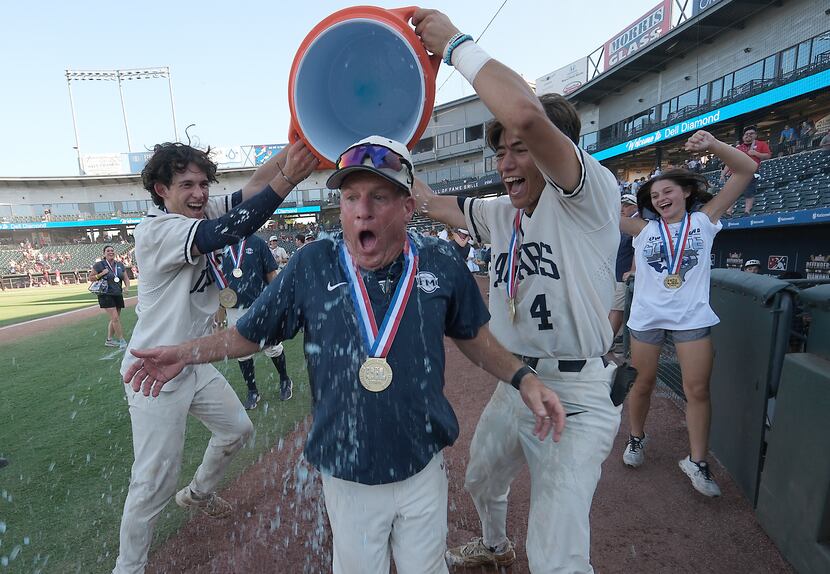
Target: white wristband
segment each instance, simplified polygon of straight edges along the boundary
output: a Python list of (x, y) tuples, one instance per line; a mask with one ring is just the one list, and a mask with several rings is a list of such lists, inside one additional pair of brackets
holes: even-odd
[(464, 78), (472, 85), (477, 75), (483, 67), (491, 58), (478, 44), (472, 41), (467, 41), (456, 47), (453, 51), (451, 57), (453, 65)]

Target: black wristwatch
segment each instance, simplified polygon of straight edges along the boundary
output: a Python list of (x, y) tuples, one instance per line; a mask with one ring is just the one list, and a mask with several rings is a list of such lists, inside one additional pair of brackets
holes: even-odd
[(537, 371), (528, 365), (524, 365), (518, 369), (511, 379), (510, 383), (515, 389), (519, 390), (521, 382), (524, 376), (530, 373), (537, 375)]

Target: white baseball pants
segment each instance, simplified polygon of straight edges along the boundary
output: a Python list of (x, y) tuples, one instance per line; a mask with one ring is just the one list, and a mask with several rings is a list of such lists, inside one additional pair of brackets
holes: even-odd
[(446, 550), (448, 481), (442, 453), (438, 453), (421, 472), (403, 481), (379, 485), (365, 485), (336, 478), (323, 473), (322, 480), (326, 507), (333, 534), (333, 574), (390, 574), (390, 555), (394, 557), (398, 574), (444, 574), (448, 572), (444, 556)]
[(140, 391), (136, 393), (126, 384), (132, 428), (134, 457), (128, 494), (125, 502), (120, 531), (120, 551), (113, 574), (140, 574), (144, 572), (155, 521), (176, 491), (180, 472), (187, 413), (196, 417), (211, 431), (212, 435), (202, 461), (189, 486), (197, 496), (214, 492), (234, 454), (242, 447), (253, 431), (253, 425), (234, 391), (222, 375), (212, 365), (198, 365), (187, 379), (172, 392), (163, 392), (156, 398), (144, 397)]
[(566, 427), (559, 444), (548, 438), (542, 443), (533, 435), (534, 417), (523, 402), (519, 393), (508, 384), (500, 382), (479, 420), (470, 448), (470, 460), (466, 474), (465, 487), (472, 496), (482, 523), (482, 535), (486, 545), (497, 546), (506, 540), (507, 499), (513, 477), (527, 462), (531, 476), (531, 498), (526, 549), (532, 574), (555, 573), (591, 573), (589, 512), (603, 462), (609, 454), (619, 426), (621, 407), (615, 407), (610, 399), (610, 384), (616, 367), (603, 365), (602, 359), (589, 359), (580, 373), (560, 372), (556, 359), (539, 360), (537, 371), (543, 382), (557, 393), (567, 413), (575, 413), (566, 419)]
[[(248, 308), (228, 308), (226, 311), (227, 321), (228, 327), (234, 326), (243, 315), (247, 312)], [(281, 342), (275, 345), (266, 347), (263, 350), (264, 354), (270, 358), (278, 357), (283, 353), (284, 349)], [(252, 355), (238, 358), (239, 363), (240, 362), (250, 359), (254, 356)]]

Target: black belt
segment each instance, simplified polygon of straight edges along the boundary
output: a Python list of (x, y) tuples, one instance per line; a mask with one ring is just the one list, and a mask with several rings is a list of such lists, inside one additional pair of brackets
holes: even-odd
[[(558, 370), (561, 372), (572, 372), (576, 373), (581, 372), (588, 360), (558, 360)], [(523, 356), (518, 354), (514, 355), (521, 360), (521, 361), (535, 370), (537, 366), (540, 358)]]

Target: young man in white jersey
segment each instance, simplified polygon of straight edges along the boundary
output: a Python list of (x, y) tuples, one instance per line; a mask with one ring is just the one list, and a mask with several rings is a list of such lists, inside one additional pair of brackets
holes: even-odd
[(511, 386), (501, 381), (479, 421), (472, 443), (465, 485), (472, 496), (482, 523), (482, 537), (447, 552), (447, 562), (454, 566), (509, 565), (516, 557), (506, 531), (507, 497), (511, 481), (525, 463), (530, 467), (532, 489), (526, 548), (531, 572), (593, 573), (589, 558), (590, 543), (589, 512), (602, 464), (610, 452), (621, 414), (608, 395), (615, 368), (601, 358), (611, 347), (612, 333), (608, 318), (614, 290), (615, 256), (619, 241), (619, 196), (614, 175), (576, 146), (581, 123), (573, 107), (562, 96), (548, 95), (538, 99), (519, 75), (488, 56), (440, 12), (419, 9), (411, 20), (428, 50), (443, 55), (471, 84), (496, 119), (487, 128), (487, 142), (494, 150), (507, 195), (491, 201), (435, 195), (420, 181), (415, 195), (424, 213), (451, 226), (469, 229), (477, 242), (491, 243), (490, 290), (491, 331), (503, 345), (537, 369), (540, 379), (560, 396), (569, 419), (560, 444), (532, 444), (533, 418), (521, 416), (515, 424), (521, 397)]
[[(209, 185), (216, 180), (216, 166), (203, 151), (178, 143), (159, 144), (142, 172), (143, 185), (154, 201), (145, 219), (135, 228), (136, 258), (143, 263), (138, 293), (137, 320), (128, 349), (164, 344), (176, 344), (209, 333), (221, 299), (227, 305), (229, 289), (221, 268), (221, 249), (258, 230), (298, 182), (307, 177), (318, 163), (302, 143), (293, 144), (257, 170), (243, 189), (229, 196), (209, 198)], [(133, 433), (134, 462), (121, 524), (119, 553), (113, 573), (120, 574), (139, 574), (144, 572), (154, 524), (174, 492), (178, 506), (196, 508), (213, 518), (224, 518), (233, 508), (214, 492), (230, 461), (252, 432), (252, 425), (240, 401), (224, 377), (211, 364), (186, 368), (153, 400), (125, 385)], [(213, 433), (203, 459), (191, 482), (176, 494), (188, 412), (200, 420)], [(136, 359), (127, 351), (121, 365), (122, 376)]]

